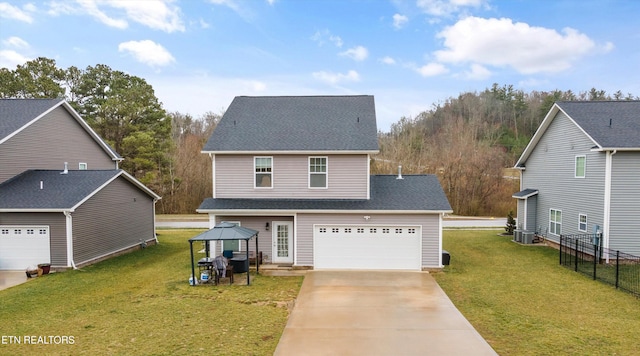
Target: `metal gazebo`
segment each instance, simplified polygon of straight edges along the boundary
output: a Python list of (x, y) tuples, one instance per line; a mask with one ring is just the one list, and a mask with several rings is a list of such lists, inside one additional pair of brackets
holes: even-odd
[[(206, 257), (209, 257), (209, 249), (208, 245), (209, 241), (230, 240), (242, 240), (246, 241), (246, 258), (248, 264), (249, 258), (249, 240), (255, 237), (256, 245), (256, 255), (258, 250), (258, 231), (251, 229), (239, 226), (233, 223), (221, 223), (208, 230), (190, 239), (189, 238), (191, 258), (191, 269), (192, 275), (195, 279), (195, 268), (193, 246), (193, 242), (198, 241), (202, 241), (206, 243)], [(247, 270), (247, 285), (250, 284), (249, 270)], [(259, 264), (256, 258), (256, 269), (259, 273)]]

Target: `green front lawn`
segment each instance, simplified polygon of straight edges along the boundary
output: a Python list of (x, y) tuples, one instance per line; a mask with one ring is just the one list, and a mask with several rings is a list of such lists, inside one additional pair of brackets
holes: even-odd
[[(280, 277), (252, 276), (252, 285), (189, 286), (188, 280), (191, 273), (188, 239), (202, 230), (163, 230), (159, 236), (161, 244), (77, 270), (47, 275), (0, 292), (0, 354), (39, 354), (160, 355), (213, 354), (272, 355), (288, 318), (288, 308), (296, 298), (302, 282), (302, 277)], [(73, 338), (73, 344), (60, 344), (62, 337)], [(24, 344), (28, 341), (41, 343), (37, 345)], [(236, 281), (247, 280), (239, 274)]]
[(500, 355), (636, 355), (640, 349), (638, 334), (640, 327), (640, 300), (629, 294), (560, 266), (557, 250), (547, 247), (518, 245), (510, 241), (510, 237), (498, 236), (498, 231), (444, 231), (444, 248), (451, 253), (451, 265), (433, 275), (457, 307)]

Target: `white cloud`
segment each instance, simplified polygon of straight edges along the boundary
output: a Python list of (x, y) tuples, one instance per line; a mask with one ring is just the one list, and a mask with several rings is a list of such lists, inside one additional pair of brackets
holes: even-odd
[(385, 64), (391, 65), (395, 65), (396, 63), (396, 62), (392, 57), (386, 56), (382, 58), (381, 57), (380, 62), (381, 62)]
[(27, 42), (22, 39), (18, 37), (13, 36), (2, 41), (3, 44), (8, 47), (12, 47), (20, 49), (26, 49), (30, 47), (30, 46)]
[(339, 55), (348, 57), (356, 61), (361, 61), (365, 60), (368, 56), (368, 51), (365, 47), (361, 46), (356, 46), (358, 47), (351, 48), (343, 52), (339, 53)]
[(466, 72), (465, 74), (467, 78), (468, 79), (477, 80), (481, 80), (488, 79), (491, 75), (491, 71), (488, 70), (488, 69), (481, 65), (475, 63), (471, 65), (470, 71)]
[(144, 40), (142, 41), (132, 41), (121, 43), (118, 47), (119, 52), (124, 52), (129, 53), (138, 61), (153, 67), (158, 66), (164, 66), (176, 61), (174, 57), (162, 46), (150, 40)]
[(253, 12), (251, 11), (249, 7), (245, 6), (241, 6), (238, 1), (234, 0), (207, 0), (212, 4), (222, 6), (226, 6), (232, 10), (244, 20), (250, 23), (255, 16)]
[(433, 16), (447, 16), (465, 10), (466, 8), (473, 7), (477, 8), (486, 3), (485, 0), (418, 0), (416, 4), (423, 12)]
[(199, 18), (199, 23), (201, 28), (204, 29), (206, 29), (210, 27), (210, 24), (205, 21), (206, 20), (200, 19)]
[(445, 66), (440, 63), (431, 62), (421, 67), (415, 69), (419, 74), (425, 77), (430, 77), (439, 75), (444, 74), (448, 72), (448, 70)]
[(594, 49), (595, 43), (588, 37), (571, 28), (566, 28), (560, 33), (552, 29), (540, 27), (533, 27), (521, 22), (513, 23), (511, 19), (506, 19), (467, 17), (448, 27), (438, 34), (438, 38), (443, 38), (445, 49), (434, 52), (435, 57), (438, 61), (446, 63), (474, 63), (491, 66), (501, 67), (508, 66), (523, 74), (529, 74), (543, 72), (558, 72), (569, 68), (571, 64)]
[(35, 6), (28, 4), (23, 7), (26, 11), (24, 11), (17, 7), (5, 2), (0, 2), (0, 17), (10, 19), (12, 19), (24, 22), (31, 23), (33, 22), (33, 18), (29, 12), (35, 11)]
[(268, 4), (272, 6), (276, 1), (277, 0), (266, 0)]
[(312, 73), (313, 77), (324, 82), (331, 84), (336, 84), (347, 81), (350, 82), (356, 82), (360, 80), (359, 74), (355, 70), (350, 70), (345, 74), (341, 73), (325, 72), (327, 71), (314, 72)]
[(76, 0), (78, 5), (65, 1), (53, 1), (49, 3), (50, 7), (48, 13), (55, 16), (62, 14), (89, 15), (107, 26), (125, 30), (129, 25), (128, 20), (139, 23), (152, 29), (164, 31), (169, 33), (177, 31), (184, 31), (185, 28), (180, 15), (180, 10), (177, 6), (171, 5), (174, 0), (156, 0), (134, 1), (106, 0)]
[(397, 29), (399, 29), (403, 27), (408, 21), (409, 20), (407, 16), (401, 15), (396, 13), (396, 14), (393, 15), (393, 26)]
[(324, 45), (327, 41), (331, 42), (332, 43), (337, 47), (342, 47), (343, 43), (342, 39), (338, 36), (331, 34), (329, 30), (325, 29), (325, 30), (318, 31), (310, 38), (320, 46)]
[(18, 65), (22, 65), (32, 59), (27, 57), (26, 57), (15, 51), (11, 50), (0, 50), (0, 68), (4, 68), (13, 69)]
[(172, 0), (165, 1), (161, 0), (127, 1), (109, 0), (105, 5), (115, 8), (124, 10), (129, 19), (144, 25), (152, 29), (160, 30), (169, 33), (177, 31), (185, 32), (185, 28), (180, 16), (180, 10), (177, 6), (171, 5)]

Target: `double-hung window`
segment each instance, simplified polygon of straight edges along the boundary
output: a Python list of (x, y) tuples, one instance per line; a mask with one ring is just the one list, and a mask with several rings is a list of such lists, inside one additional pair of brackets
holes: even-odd
[(309, 188), (327, 188), (327, 157), (309, 157)]
[(586, 156), (576, 156), (575, 159), (575, 178), (585, 178), (586, 174)]
[(578, 230), (582, 232), (586, 232), (587, 230), (587, 215), (583, 214), (579, 214), (579, 223)]
[(254, 157), (254, 166), (255, 188), (272, 188), (272, 184), (273, 157)]
[(560, 210), (550, 209), (549, 222), (549, 233), (556, 235), (560, 235), (561, 233), (562, 217), (562, 213)]

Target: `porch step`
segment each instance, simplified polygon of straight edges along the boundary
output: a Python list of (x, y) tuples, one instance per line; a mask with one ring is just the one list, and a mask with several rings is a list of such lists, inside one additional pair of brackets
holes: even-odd
[[(301, 276), (305, 275), (308, 269), (304, 269), (296, 268), (290, 265), (266, 264), (262, 264), (260, 267), (260, 274), (267, 276)], [(252, 267), (253, 270), (255, 267)]]

